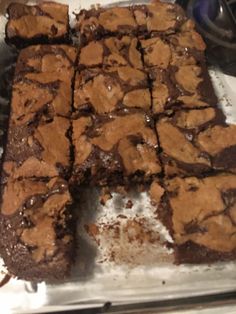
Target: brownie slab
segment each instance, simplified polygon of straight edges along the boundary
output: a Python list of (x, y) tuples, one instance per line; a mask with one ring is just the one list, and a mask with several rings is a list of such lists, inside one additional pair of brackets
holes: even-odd
[(135, 18), (136, 22), (138, 25), (138, 34), (152, 33), (163, 34), (168, 34), (175, 33), (181, 26), (186, 19), (185, 13), (180, 6), (176, 4), (166, 3), (158, 1), (153, 2), (147, 5), (137, 5), (132, 8)]
[(34, 119), (35, 117), (43, 114), (51, 117), (58, 115), (68, 117), (70, 116), (72, 109), (72, 86), (74, 75), (74, 66), (77, 52), (75, 48), (65, 45), (38, 45), (25, 48), (20, 52), (16, 66), (13, 87), (11, 106), (11, 119), (16, 124), (23, 124)]
[(175, 259), (177, 264), (182, 263), (207, 263), (211, 262), (236, 259), (236, 176), (232, 174), (222, 173), (222, 174), (201, 179), (195, 177), (183, 178), (175, 178), (171, 180), (165, 180), (166, 195), (162, 201), (162, 205), (159, 209), (159, 216), (168, 228), (174, 240)]
[(151, 123), (150, 119), (145, 113), (135, 110), (131, 110), (127, 112), (112, 113), (108, 116), (98, 117), (81, 117), (73, 122), (73, 139), (75, 158), (72, 180), (75, 184), (87, 183), (94, 185), (104, 185), (129, 184), (132, 182), (144, 182), (161, 173), (161, 168), (157, 154), (158, 144), (155, 132), (151, 127)]
[(51, 2), (45, 2), (40, 4), (32, 6), (16, 3), (11, 3), (7, 10), (8, 18), (8, 22), (6, 26), (6, 42), (20, 47), (32, 44), (59, 43), (64, 43), (68, 41), (69, 37), (69, 24), (68, 7), (67, 5)]
[(24, 280), (37, 281), (63, 279), (68, 276), (74, 253), (74, 245), (72, 237), (73, 231), (69, 207), (71, 203), (71, 198), (67, 184), (63, 179), (55, 178), (48, 181), (37, 181), (28, 179), (16, 180), (9, 180), (3, 190), (2, 195), (2, 203), (0, 215), (0, 230), (1, 234), (0, 243), (0, 252), (2, 256), (10, 274)]
[(214, 170), (227, 170), (233, 172), (236, 170), (236, 125), (227, 125), (223, 114), (220, 109), (207, 108), (200, 110), (177, 111), (170, 117), (162, 117), (156, 124), (156, 128), (159, 138), (162, 150), (161, 157), (164, 167), (166, 176), (180, 175), (199, 175)]
[(127, 66), (122, 67), (113, 67), (105, 69), (98, 68), (88, 69), (77, 73), (75, 82), (74, 101), (74, 106), (77, 111), (89, 112), (93, 112), (97, 114), (105, 114), (123, 108), (142, 108), (148, 111), (151, 107), (151, 97), (148, 86), (148, 81), (146, 73), (140, 70)]
[(79, 69), (84, 69), (94, 67), (100, 67), (125, 66), (129, 66), (133, 67), (137, 69), (142, 69), (143, 67), (140, 53), (138, 49), (138, 42), (137, 38), (128, 36), (124, 36), (120, 38), (114, 37), (105, 38), (97, 41), (92, 41), (85, 46), (81, 48), (79, 56)]
[(92, 40), (97, 40), (107, 36), (116, 35), (126, 35), (135, 34), (137, 27), (133, 14), (132, 10), (128, 7), (114, 7), (110, 8), (102, 8), (87, 10), (81, 10), (80, 13), (76, 15), (77, 22), (75, 26), (75, 30), (80, 37), (82, 44), (87, 43)]
[(30, 177), (54, 177), (60, 175), (67, 178), (70, 167), (70, 142), (67, 136), (70, 126), (70, 122), (68, 119), (61, 117), (56, 117), (52, 120), (46, 121), (43, 119), (30, 124), (16, 125), (14, 123), (10, 122), (8, 133), (8, 139), (5, 151), (3, 170), (6, 176), (12, 178), (17, 178), (21, 177), (25, 178)]

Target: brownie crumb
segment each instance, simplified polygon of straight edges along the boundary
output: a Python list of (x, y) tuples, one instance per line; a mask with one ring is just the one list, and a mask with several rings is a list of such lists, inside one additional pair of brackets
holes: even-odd
[(128, 200), (125, 206), (125, 208), (130, 209), (133, 207), (133, 202), (130, 200)]
[(9, 282), (12, 277), (11, 275), (7, 274), (5, 274), (4, 277), (0, 282), (0, 288), (4, 286)]
[(108, 200), (112, 199), (112, 195), (110, 191), (109, 192), (109, 188), (104, 187), (103, 189), (102, 187), (100, 198), (99, 196), (100, 200), (100, 204), (104, 206), (105, 206)]

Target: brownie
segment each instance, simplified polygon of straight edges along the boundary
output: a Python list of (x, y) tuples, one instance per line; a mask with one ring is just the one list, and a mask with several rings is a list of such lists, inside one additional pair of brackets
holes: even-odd
[(109, 8), (95, 8), (88, 10), (81, 10), (79, 14), (78, 13), (76, 17), (77, 23), (76, 21), (75, 29), (80, 38), (82, 44), (85, 44), (92, 40), (97, 40), (106, 37), (114, 35), (126, 35), (135, 34), (137, 29), (137, 25), (134, 18), (132, 10), (128, 7), (113, 7)]
[(203, 39), (200, 34), (196, 32), (195, 25), (193, 21), (188, 19), (182, 25), (180, 29), (177, 33), (169, 35), (166, 39), (173, 48), (174, 46), (175, 53), (177, 53), (180, 55), (184, 55), (188, 57), (184, 59), (190, 60), (188, 59), (193, 56), (196, 61), (201, 61), (202, 58), (206, 49), (206, 45)]
[(13, 87), (11, 106), (11, 119), (16, 124), (22, 124), (34, 119), (36, 115), (45, 114), (48, 116), (53, 116), (58, 115), (68, 117), (70, 116), (72, 108), (72, 87), (74, 76), (74, 66), (76, 58), (76, 49), (66, 45), (39, 45), (28, 47), (22, 50), (19, 55), (16, 66)]
[(71, 214), (69, 208), (71, 202), (71, 198), (67, 184), (64, 180), (58, 178), (54, 178), (47, 181), (37, 181), (29, 179), (15, 180), (9, 180), (3, 190), (2, 195), (2, 203), (0, 215), (0, 251), (6, 265), (10, 274), (22, 279), (36, 282), (45, 280), (50, 281), (58, 279), (63, 279), (68, 276), (74, 253), (74, 245), (72, 235), (72, 231)]
[(106, 69), (94, 68), (81, 71), (77, 73), (75, 81), (74, 100), (74, 106), (77, 111), (84, 112), (93, 112), (97, 114), (104, 114), (123, 108), (142, 108), (148, 111), (151, 107), (151, 97), (148, 85), (148, 81), (146, 73), (140, 70), (127, 66), (122, 67), (113, 67)]
[(97, 41), (93, 41), (89, 42), (86, 46), (82, 47), (80, 52), (79, 59), (79, 69), (85, 69), (87, 68), (107, 66), (109, 67), (116, 66), (129, 66), (133, 67), (137, 69), (142, 69), (143, 67), (141, 58), (141, 54), (138, 49), (138, 42), (137, 38), (128, 36), (124, 36), (120, 38), (114, 37), (105, 38)]
[(160, 36), (144, 37), (140, 36), (140, 42), (142, 50), (144, 60), (144, 64), (146, 68), (155, 67), (165, 70), (171, 67), (179, 67), (189, 65), (197, 65), (205, 62), (205, 57), (204, 53), (206, 48), (206, 46), (201, 36), (195, 31), (194, 26), (191, 20), (189, 20), (181, 27), (182, 31), (164, 38)]
[(191, 109), (211, 107), (215, 107), (218, 102), (207, 68), (205, 64), (198, 65), (190, 64), (178, 66), (169, 66), (169, 68), (165, 70), (157, 67), (151, 68), (149, 74), (152, 81), (152, 112), (157, 115), (161, 113), (178, 109), (185, 108)]
[(200, 175), (213, 170), (227, 170), (232, 172), (236, 172), (236, 125), (226, 125), (225, 118), (221, 110), (210, 108), (199, 110), (184, 110), (175, 112), (171, 117), (161, 117), (156, 124), (156, 128), (162, 150), (161, 157), (166, 176), (180, 175)]
[(156, 1), (146, 5), (136, 5), (131, 9), (133, 10), (136, 22), (138, 25), (138, 33), (141, 34), (149, 33), (159, 34), (163, 34), (168, 35), (177, 32), (186, 19), (186, 16), (183, 10), (178, 4), (167, 3)]
[(73, 169), (72, 181), (75, 184), (88, 183), (92, 185), (104, 185), (131, 184), (131, 182), (148, 182), (151, 178), (160, 174), (161, 168), (159, 160), (157, 156), (158, 142), (154, 131), (151, 126), (152, 122), (149, 116), (142, 111), (134, 110), (128, 110), (104, 116), (84, 116), (79, 118), (73, 122), (73, 139), (75, 159)]
[(8, 44), (12, 44), (20, 48), (24, 46), (34, 44), (57, 43), (64, 43), (69, 41), (69, 22), (68, 7), (67, 5), (51, 2), (45, 2), (37, 5), (31, 6), (19, 3), (11, 3), (7, 10), (8, 18), (8, 22), (6, 26), (6, 41)]
[(236, 176), (233, 174), (222, 173), (214, 176), (207, 177), (200, 179), (195, 177), (181, 178), (176, 178), (169, 180), (165, 180), (165, 185), (166, 193), (162, 200), (162, 205), (158, 207), (159, 218), (161, 219), (169, 230), (174, 240), (174, 244), (175, 260), (177, 264), (182, 263), (205, 263), (228, 260), (235, 260), (236, 256)]
[(3, 169), (6, 176), (10, 176), (10, 178), (17, 178), (21, 177), (25, 178), (30, 177), (52, 177), (60, 175), (66, 178), (68, 175), (70, 168), (70, 142), (67, 136), (70, 126), (70, 122), (68, 119), (61, 117), (56, 117), (48, 121), (43, 119), (30, 124), (16, 125), (12, 122), (10, 122), (8, 133), (8, 139), (5, 151)]

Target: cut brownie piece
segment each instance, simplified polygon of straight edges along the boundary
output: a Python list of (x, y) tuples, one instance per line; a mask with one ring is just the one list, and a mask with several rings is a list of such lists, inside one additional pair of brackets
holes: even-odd
[(213, 107), (217, 105), (218, 101), (216, 96), (205, 64), (198, 65), (192, 64), (185, 64), (187, 65), (175, 66), (170, 66), (166, 70), (156, 67), (150, 69), (150, 77), (152, 81), (152, 99), (153, 97), (152, 109), (154, 114), (159, 114), (168, 111), (172, 111), (181, 108), (187, 108), (192, 109), (196, 108)]
[(72, 109), (72, 85), (74, 74), (74, 65), (76, 57), (76, 49), (72, 47), (64, 45), (39, 45), (28, 47), (21, 51), (16, 66), (11, 105), (11, 119), (16, 124), (22, 124), (31, 120), (36, 116), (43, 113), (49, 116), (59, 115), (69, 117)]
[(56, 117), (52, 120), (46, 121), (42, 119), (31, 124), (17, 125), (10, 123), (8, 133), (8, 139), (5, 152), (3, 168), (5, 175), (10, 176), (10, 178), (27, 177), (52, 177), (60, 175), (67, 178), (70, 167), (70, 142), (67, 136), (70, 126), (70, 122), (68, 119), (61, 117)]
[(171, 61), (172, 53), (172, 47), (165, 40), (160, 37), (154, 37), (146, 39), (141, 39), (140, 41), (143, 53), (144, 63), (145, 67), (152, 67), (156, 66), (161, 69), (167, 69), (169, 66), (172, 60)]
[(195, 177), (183, 178), (175, 178), (171, 180), (165, 180), (166, 195), (162, 201), (162, 205), (158, 210), (161, 219), (170, 231), (174, 240), (174, 246), (176, 263), (207, 263), (211, 262), (236, 259), (236, 176), (224, 173), (223, 174), (199, 179)]
[(132, 11), (129, 7), (113, 7), (111, 8), (102, 8), (87, 10), (81, 10), (79, 14), (76, 16), (77, 22), (75, 28), (80, 37), (82, 44), (92, 40), (100, 39), (105, 36), (118, 35), (127, 35), (134, 34), (137, 29), (137, 25), (134, 18)]
[(143, 67), (140, 51), (139, 53), (138, 48), (138, 42), (137, 38), (132, 37), (128, 36), (124, 36), (120, 38), (112, 37), (107, 38), (97, 41), (92, 41), (86, 46), (81, 48), (79, 59), (79, 69), (84, 69), (93, 67), (104, 66), (125, 66), (129, 65), (137, 69), (142, 69)]
[(138, 25), (138, 32), (142, 34), (143, 33), (155, 33), (168, 34), (175, 33), (181, 26), (186, 19), (185, 14), (183, 10), (180, 6), (176, 4), (166, 3), (156, 1), (147, 5), (137, 5), (133, 7), (134, 16), (136, 21)]
[(151, 108), (151, 96), (149, 91), (147, 75), (143, 71), (127, 66), (121, 67), (113, 67), (106, 69), (97, 68), (84, 70), (76, 75), (74, 97), (74, 106), (77, 111), (94, 112), (98, 114), (105, 114), (124, 107), (128, 108), (133, 107), (148, 110)]
[(73, 171), (73, 181), (79, 183), (86, 182), (86, 183), (102, 185), (130, 184), (130, 182), (146, 182), (161, 172), (161, 168), (157, 154), (158, 144), (155, 132), (150, 126), (151, 122), (149, 117), (141, 111), (133, 110), (113, 114), (108, 116), (92, 118), (91, 116), (87, 117), (81, 117), (73, 122), (73, 142), (75, 149), (75, 159)]
[(164, 167), (166, 176), (181, 175), (200, 175), (211, 170), (228, 170), (234, 172), (236, 171), (236, 125), (226, 125), (225, 118), (221, 110), (210, 108), (200, 110), (178, 111), (170, 117), (163, 117), (156, 123), (156, 127), (162, 150), (161, 157)]
[(68, 7), (67, 5), (51, 2), (46, 2), (33, 6), (26, 5), (18, 3), (11, 3), (7, 10), (9, 20), (6, 26), (6, 42), (20, 47), (31, 44), (60, 43), (67, 42), (69, 39), (69, 24)]
[(175, 48), (176, 52), (187, 55), (187, 56), (192, 55), (197, 60), (201, 59), (204, 52), (206, 48), (206, 45), (202, 38), (200, 34), (196, 32), (194, 22), (191, 20), (187, 20), (181, 27), (179, 32), (178, 32), (167, 37), (166, 38), (167, 41)]
[(155, 36), (150, 38), (141, 37), (140, 42), (144, 57), (144, 64), (147, 68), (152, 67), (157, 67), (160, 69), (167, 69), (171, 66), (179, 67), (189, 65), (197, 65), (199, 62), (204, 64), (205, 60), (204, 52), (206, 47), (204, 42), (202, 38), (194, 29), (193, 23), (191, 21), (187, 21), (183, 26), (183, 31), (179, 32), (176, 34), (163, 38), (159, 36)]
[(36, 181), (28, 179), (16, 180), (9, 180), (2, 193), (2, 203), (0, 215), (0, 251), (9, 272), (13, 275), (26, 280), (36, 281), (62, 279), (69, 274), (70, 267), (74, 253), (74, 248), (72, 235), (73, 231), (71, 215), (69, 208), (71, 201), (71, 197), (68, 188), (67, 183), (61, 179), (55, 178), (48, 181)]

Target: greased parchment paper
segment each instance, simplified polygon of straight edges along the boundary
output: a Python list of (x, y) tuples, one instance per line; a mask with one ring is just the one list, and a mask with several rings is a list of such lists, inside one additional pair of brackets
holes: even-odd
[[(236, 290), (236, 263), (219, 263), (211, 266), (207, 265), (196, 266), (185, 265), (177, 266), (173, 265), (172, 251), (167, 249), (161, 245), (166, 240), (171, 241), (167, 231), (161, 223), (157, 221), (155, 214), (156, 208), (152, 207), (147, 192), (133, 193), (125, 197), (119, 194), (113, 194), (113, 198), (107, 201), (105, 206), (100, 205), (99, 192), (95, 190), (82, 190), (79, 196), (81, 202), (77, 207), (79, 221), (77, 231), (79, 247), (77, 254), (77, 262), (73, 269), (71, 278), (66, 282), (56, 285), (34, 284), (14, 279), (0, 289), (0, 313), (27, 313), (53, 311), (65, 309), (81, 309), (101, 306), (107, 302), (118, 304), (164, 300), (218, 293)], [(216, 69), (211, 69), (210, 72), (219, 98), (219, 102), (227, 116), (227, 122), (236, 124), (236, 78), (224, 75)], [(0, 19), (0, 76), (12, 57), (8, 47), (4, 43), (4, 33), (6, 18), (1, 14)], [(98, 2), (93, 0), (69, 1), (59, 1), (60, 2), (69, 4), (71, 17), (73, 23), (73, 12), (77, 12), (82, 8), (88, 8)], [(5, 111), (6, 101), (0, 97), (0, 119)], [(11, 1), (0, 0), (0, 15), (4, 9)], [(111, 0), (99, 0), (100, 5), (111, 5), (116, 2)], [(6, 274), (0, 258), (0, 280)], [(128, 4), (129, 2), (121, 0), (121, 4)]]

